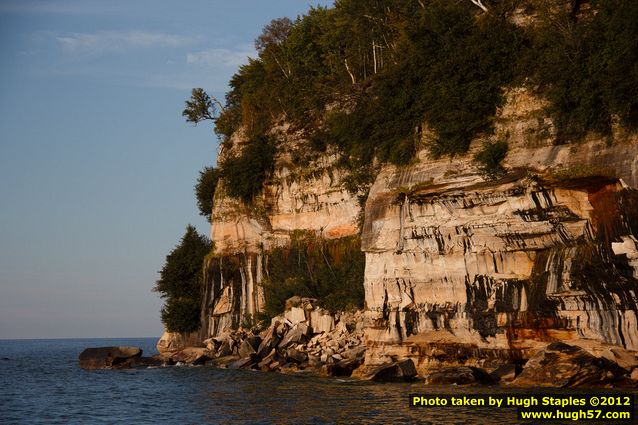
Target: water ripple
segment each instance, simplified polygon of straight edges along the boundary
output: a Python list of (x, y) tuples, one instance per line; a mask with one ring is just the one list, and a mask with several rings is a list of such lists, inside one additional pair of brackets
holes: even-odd
[(491, 389), (455, 387), (427, 388), (420, 384), (383, 384), (307, 376), (292, 376), (251, 371), (232, 371), (198, 367), (160, 368), (120, 371), (84, 371), (77, 367), (77, 356), (86, 346), (131, 345), (143, 347), (146, 356), (154, 353), (154, 339), (126, 339), (122, 340), (56, 340), (0, 341), (0, 358), (9, 357), (10, 361), (0, 361), (0, 423), (5, 424), (205, 424), (460, 424), (503, 424), (516, 422), (515, 410), (509, 409), (409, 409), (408, 394), (416, 392), (448, 393), (495, 392)]

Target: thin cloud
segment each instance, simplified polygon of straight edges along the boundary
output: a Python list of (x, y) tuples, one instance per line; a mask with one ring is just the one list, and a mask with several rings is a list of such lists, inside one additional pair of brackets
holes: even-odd
[(55, 1), (33, 0), (3, 0), (0, 4), (0, 13), (15, 13), (22, 14), (26, 13), (33, 14), (56, 14), (79, 15), (95, 15), (115, 12), (114, 5), (108, 2), (88, 0)]
[(222, 66), (235, 68), (248, 62), (248, 56), (255, 56), (255, 49), (242, 48), (238, 50), (233, 50), (222, 48), (213, 48), (197, 52), (188, 53), (186, 57), (187, 64), (192, 65), (203, 65), (207, 67), (215, 67)]
[(170, 34), (141, 31), (127, 31), (123, 32), (111, 31), (102, 31), (93, 33), (75, 33), (63, 36), (57, 36), (56, 39), (63, 49), (72, 53), (97, 53), (111, 51), (122, 51), (130, 49), (149, 48), (173, 48), (187, 45), (196, 41), (192, 37), (188, 37)]

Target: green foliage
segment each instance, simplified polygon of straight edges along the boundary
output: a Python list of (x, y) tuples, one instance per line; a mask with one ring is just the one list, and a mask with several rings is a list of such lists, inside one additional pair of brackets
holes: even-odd
[(200, 300), (188, 297), (180, 298), (169, 298), (165, 303), (161, 311), (161, 319), (169, 332), (180, 332), (180, 333), (197, 331), (200, 325)]
[(264, 136), (258, 136), (246, 144), (239, 155), (229, 156), (220, 164), (220, 171), (221, 175), (224, 179), (226, 192), (229, 196), (242, 200), (249, 204), (262, 190), (266, 180), (272, 173), (274, 166), (274, 157), (276, 150), (274, 145), (268, 137)]
[(493, 179), (498, 177), (506, 172), (500, 163), (505, 159), (508, 149), (508, 144), (504, 141), (498, 141), (493, 143), (489, 142), (485, 143), (480, 151), (475, 155), (474, 160), (479, 163), (480, 169), (488, 178)]
[(162, 314), (162, 320), (170, 332), (189, 332), (199, 327), (199, 320), (201, 297), (202, 264), (204, 258), (211, 249), (211, 242), (204, 236), (199, 235), (194, 227), (189, 225), (179, 244), (170, 252), (160, 273), (160, 278), (156, 283), (154, 291), (159, 292), (162, 298), (166, 299)]
[(195, 188), (196, 200), (200, 215), (207, 217), (210, 221), (213, 205), (213, 199), (216, 187), (221, 174), (219, 169), (211, 167), (206, 167), (200, 171), (198, 179)]
[(204, 120), (215, 120), (215, 117), (217, 110), (210, 96), (201, 88), (194, 88), (192, 91), (190, 100), (185, 101), (186, 106), (182, 113), (187, 122), (191, 122), (196, 124)]
[(327, 240), (310, 233), (299, 233), (293, 237), (289, 246), (276, 248), (268, 254), (269, 275), (264, 284), (266, 304), (265, 311), (270, 318), (283, 312), (286, 299), (296, 295), (317, 298), (319, 305), (333, 312), (354, 308), (363, 308), (364, 295), (363, 280), (365, 257), (361, 249), (360, 237), (350, 237), (333, 240)]
[(597, 12), (589, 15), (577, 16), (569, 10), (559, 11), (545, 11), (544, 18), (532, 31), (530, 36), (534, 43), (527, 63), (532, 71), (532, 76), (543, 94), (551, 101), (551, 111), (554, 115), (559, 133), (559, 143), (574, 140), (592, 131), (605, 135), (611, 133), (612, 116), (618, 116), (622, 125), (631, 128), (638, 128), (638, 24), (638, 2), (611, 0), (599, 0), (591, 2)]
[[(589, 0), (590, 8), (579, 11), (581, 2), (555, 2), (511, 0), (489, 1), (487, 14), (466, 0), (337, 0), (332, 8), (313, 8), (293, 21), (284, 18), (272, 21), (256, 41), (258, 57), (241, 67), (231, 80), (225, 108), (215, 119), (217, 132), (227, 138), (241, 126), (252, 141), (266, 136), (273, 124), (285, 119), (295, 130), (304, 129), (312, 148), (322, 152), (330, 145), (337, 147), (346, 161), (356, 164), (371, 164), (374, 160), (408, 165), (422, 147), (428, 147), (434, 157), (466, 152), (472, 139), (492, 131), (492, 119), (503, 102), (503, 89), (514, 84), (527, 84), (549, 99), (558, 130), (559, 142), (573, 140), (591, 131), (609, 134), (616, 116), (624, 127), (638, 128), (638, 24), (638, 2), (618, 0)], [(194, 113), (187, 116), (193, 121), (212, 113), (215, 103), (198, 92), (194, 92)], [(532, 25), (520, 27), (512, 23), (512, 12), (528, 11), (535, 17)], [(258, 189), (244, 187), (239, 196), (249, 201)]]
[(560, 180), (570, 180), (593, 177), (615, 177), (615, 172), (611, 169), (606, 167), (593, 165), (578, 165), (576, 166), (553, 169), (550, 171), (550, 175), (553, 179)]
[[(346, 156), (369, 162), (374, 157), (397, 164), (408, 164), (421, 146), (421, 127), (425, 120), (438, 136), (429, 145), (435, 155), (464, 152), (473, 136), (490, 129), (490, 119), (501, 102), (501, 88), (512, 80), (523, 33), (498, 13), (477, 17), (478, 9), (462, 1), (431, 0), (422, 8), (417, 3), (404, 0), (381, 2), (366, 0), (340, 0), (333, 9), (315, 8), (295, 21), (276, 20), (267, 26), (256, 42), (259, 58), (242, 67), (230, 82), (231, 90), (227, 96), (227, 109), (218, 120), (218, 132), (227, 135), (240, 124), (246, 127), (251, 137), (264, 133), (275, 120), (282, 116), (293, 124), (308, 131), (313, 146), (322, 150), (327, 142), (338, 146)], [(327, 104), (349, 98), (354, 106), (346, 111), (335, 110), (322, 130), (321, 119)], [(318, 131), (325, 141), (315, 136)]]

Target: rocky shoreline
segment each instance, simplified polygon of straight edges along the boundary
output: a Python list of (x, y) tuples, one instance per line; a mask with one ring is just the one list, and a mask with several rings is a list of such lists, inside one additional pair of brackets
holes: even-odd
[(549, 342), (527, 360), (507, 361), (496, 367), (482, 368), (459, 361), (447, 365), (443, 363), (420, 374), (418, 357), (403, 359), (393, 359), (382, 364), (365, 364), (366, 352), (363, 313), (359, 311), (333, 315), (313, 305), (314, 299), (294, 297), (288, 300), (286, 312), (272, 319), (271, 326), (260, 332), (244, 329), (234, 330), (204, 341), (201, 347), (182, 347), (167, 340), (171, 335), (166, 333), (158, 343), (159, 355), (143, 358), (141, 349), (133, 347), (113, 347), (89, 348), (80, 355), (80, 366), (86, 369), (123, 369), (141, 367), (163, 367), (177, 365), (203, 366), (232, 369), (248, 369), (291, 374), (302, 373), (324, 376), (335, 376), (378, 381), (406, 381), (421, 380), (427, 385), (498, 385), (511, 387), (598, 388), (638, 388), (638, 353), (594, 340), (581, 339), (563, 342)]

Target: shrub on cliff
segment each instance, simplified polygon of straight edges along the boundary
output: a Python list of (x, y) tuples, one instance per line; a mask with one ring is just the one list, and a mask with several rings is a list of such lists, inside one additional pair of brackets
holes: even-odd
[(240, 153), (226, 158), (220, 165), (221, 176), (224, 177), (226, 194), (232, 197), (243, 200), (244, 202), (249, 203), (262, 191), (265, 181), (272, 173), (275, 161), (274, 157), (276, 150), (272, 141), (266, 136), (257, 136), (246, 144)]
[(211, 243), (205, 236), (199, 235), (194, 227), (189, 225), (179, 244), (167, 255), (165, 264), (160, 272), (160, 278), (156, 283), (154, 291), (159, 292), (165, 303), (161, 313), (162, 321), (170, 332), (190, 332), (199, 328), (199, 322), (201, 298), (202, 270), (203, 259), (211, 249)]
[(474, 10), (465, 2), (442, 0), (431, 2), (413, 18), (404, 17), (407, 25), (400, 40), (400, 52), (392, 65), (385, 68), (374, 77), (371, 87), (358, 103), (354, 112), (337, 114), (330, 123), (337, 144), (352, 156), (375, 155), (381, 160), (399, 164), (408, 163), (420, 147), (422, 126), (425, 121), (434, 132), (434, 137), (425, 141), (434, 156), (466, 152), (472, 137), (491, 129), (491, 118), (502, 101), (502, 87), (513, 81), (523, 36), (522, 31), (498, 14), (477, 17)]
[(559, 142), (566, 142), (577, 139), (592, 131), (605, 135), (611, 134), (613, 118), (617, 117), (622, 125), (631, 128), (638, 128), (638, 24), (638, 1), (596, 0), (591, 2), (595, 13), (576, 13), (572, 10), (546, 10), (538, 24), (532, 28), (530, 36), (533, 46), (526, 64), (534, 81), (539, 87), (539, 91), (551, 101), (550, 109), (556, 120)]
[(196, 200), (200, 215), (207, 217), (210, 221), (213, 205), (213, 199), (216, 187), (221, 174), (219, 169), (211, 167), (205, 167), (200, 173), (195, 188)]
[(316, 298), (320, 306), (334, 312), (351, 308), (363, 308), (364, 292), (363, 282), (365, 263), (365, 257), (361, 249), (361, 241), (359, 236), (328, 240), (317, 236), (313, 233), (299, 232), (293, 235), (290, 245), (273, 249), (268, 255), (269, 274), (264, 285), (266, 302), (265, 311), (270, 318), (284, 311), (285, 301), (289, 298), (296, 295)]
[(498, 141), (496, 142), (486, 142), (480, 151), (475, 155), (474, 160), (479, 163), (479, 168), (486, 177), (490, 179), (495, 179), (506, 172), (501, 164), (505, 158), (508, 150), (508, 144), (504, 141)]

